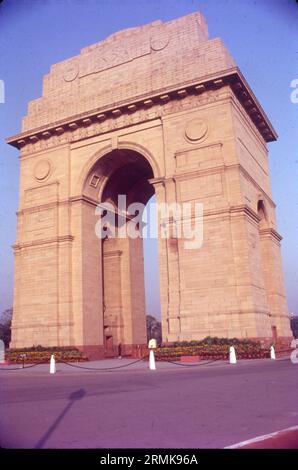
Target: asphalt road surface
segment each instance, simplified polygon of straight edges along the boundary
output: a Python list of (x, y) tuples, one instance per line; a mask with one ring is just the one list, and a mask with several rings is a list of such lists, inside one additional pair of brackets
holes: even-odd
[[(235, 365), (219, 363), (194, 367), (184, 367), (157, 363), (157, 371), (150, 371), (146, 363), (109, 372), (90, 372), (58, 365), (58, 373), (49, 376), (47, 365), (25, 370), (0, 372), (0, 446), (7, 448), (181, 448), (222, 448), (260, 435), (274, 432), (298, 424), (298, 365), (291, 363), (289, 359), (275, 361), (267, 360), (240, 361)], [(109, 361), (114, 365), (125, 364), (128, 359)]]

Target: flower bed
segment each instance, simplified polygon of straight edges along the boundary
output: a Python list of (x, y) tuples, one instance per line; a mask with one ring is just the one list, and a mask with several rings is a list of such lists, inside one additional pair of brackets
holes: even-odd
[(156, 360), (167, 361), (165, 360), (175, 361), (179, 361), (182, 356), (199, 356), (200, 359), (205, 360), (215, 360), (219, 359), (226, 360), (229, 358), (229, 349), (232, 345), (235, 347), (236, 353), (238, 359), (247, 359), (266, 358), (270, 357), (270, 351), (268, 348), (264, 348), (260, 343), (247, 340), (230, 339), (222, 338), (212, 338), (208, 337), (201, 341), (174, 343), (171, 345), (163, 345), (155, 351), (155, 356)]
[(71, 347), (48, 347), (36, 346), (36, 347), (17, 349), (10, 349), (6, 351), (5, 356), (6, 360), (10, 363), (30, 363), (30, 364), (43, 362), (48, 363), (52, 354), (54, 354), (56, 362), (62, 361), (69, 362), (81, 362), (88, 361), (88, 359), (82, 352), (75, 348)]

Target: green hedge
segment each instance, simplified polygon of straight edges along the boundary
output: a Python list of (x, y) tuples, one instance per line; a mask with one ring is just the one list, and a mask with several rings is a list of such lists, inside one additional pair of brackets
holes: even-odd
[(226, 338), (208, 337), (201, 341), (181, 342), (176, 342), (170, 345), (163, 345), (156, 350), (155, 356), (157, 360), (180, 360), (181, 356), (198, 356), (202, 359), (228, 359), (229, 355), (229, 349), (232, 345), (235, 347), (236, 353), (238, 359), (245, 359), (266, 358), (270, 357), (270, 352), (269, 348), (266, 348), (259, 342), (248, 340), (241, 340), (236, 338), (230, 339)]
[(34, 346), (30, 348), (14, 349), (10, 349), (6, 351), (5, 355), (8, 362), (15, 363), (30, 363), (49, 362), (51, 355), (54, 354), (56, 361), (75, 362), (81, 362), (88, 361), (88, 359), (82, 352), (75, 348), (71, 347), (52, 347)]

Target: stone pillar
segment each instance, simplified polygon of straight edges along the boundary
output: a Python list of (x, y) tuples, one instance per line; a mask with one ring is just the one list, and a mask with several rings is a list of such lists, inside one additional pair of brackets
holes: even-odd
[(258, 230), (258, 220), (256, 214), (244, 205), (242, 206), (236, 206), (231, 209), (231, 221), (234, 273), (234, 280), (238, 301), (239, 323), (240, 337), (247, 338), (256, 338), (265, 339), (271, 337), (270, 321), (269, 316), (270, 312), (267, 299), (262, 272), (262, 262), (259, 249)]
[[(112, 238), (104, 240), (103, 245), (104, 254), (103, 261), (104, 291), (104, 334), (106, 339), (108, 336), (113, 344), (114, 353), (116, 354), (118, 345), (121, 344), (122, 354), (130, 354), (134, 346), (138, 345), (143, 346), (147, 344), (146, 331), (145, 294), (144, 281), (143, 240), (139, 237), (134, 239), (126, 237), (127, 238)], [(108, 353), (112, 352), (110, 347)]]
[(285, 293), (280, 248), (281, 237), (273, 228), (265, 228), (260, 230), (260, 244), (263, 262), (263, 268), (264, 278), (268, 302), (270, 310), (270, 320), (271, 326), (277, 328), (275, 333), (280, 342), (282, 342), (286, 339), (287, 345), (289, 337), (292, 337), (292, 332), (290, 326), (288, 310)]
[(95, 208), (96, 204), (81, 198), (72, 202), (71, 212), (72, 214), (72, 230), (74, 237), (72, 253), (72, 282), (73, 302), (74, 330), (74, 345), (86, 352), (91, 357), (98, 357), (103, 354), (104, 347), (103, 334), (103, 312), (102, 289), (102, 267), (101, 269), (102, 257), (101, 240), (96, 236), (95, 229), (97, 218), (95, 214)]

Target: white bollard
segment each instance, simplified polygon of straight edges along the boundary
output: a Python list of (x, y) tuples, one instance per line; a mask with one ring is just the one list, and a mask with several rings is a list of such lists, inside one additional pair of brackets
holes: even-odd
[(5, 346), (3, 340), (0, 340), (0, 364), (5, 364)]
[(235, 364), (237, 363), (236, 354), (234, 346), (231, 346), (229, 352), (229, 360), (230, 364)]
[(51, 355), (50, 364), (50, 374), (55, 374), (56, 372), (56, 368), (55, 359), (54, 355)]
[(155, 359), (154, 352), (151, 348), (149, 355), (149, 369), (152, 370), (156, 370)]
[(276, 359), (274, 346), (271, 346), (270, 351), (270, 357), (273, 361), (274, 360)]

